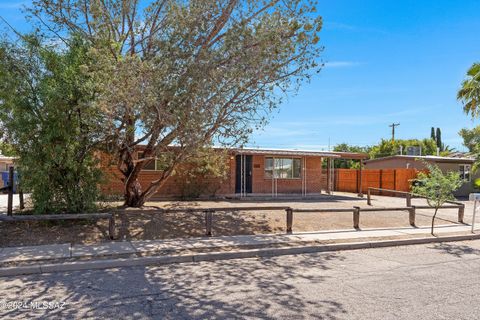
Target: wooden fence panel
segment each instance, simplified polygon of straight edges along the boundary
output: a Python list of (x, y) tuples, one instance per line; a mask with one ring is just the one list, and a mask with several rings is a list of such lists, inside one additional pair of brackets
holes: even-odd
[(374, 169), (370, 169), (368, 170), (362, 170), (362, 192), (365, 193), (367, 192), (369, 187), (373, 187), (380, 188), (380, 182), (379, 178), (380, 174), (380, 170)]
[(382, 181), (382, 188), (387, 189), (395, 190), (396, 186), (396, 170), (394, 169), (385, 169), (381, 171), (383, 172), (382, 173), (381, 177)]
[(409, 191), (410, 191), (411, 180), (415, 179), (418, 173), (419, 172), (415, 169), (397, 169), (396, 185), (396, 189), (395, 190), (408, 192)]
[(347, 169), (335, 169), (336, 173), (336, 188), (338, 191), (353, 192), (357, 192), (357, 177), (358, 173), (357, 170)]
[[(417, 169), (362, 169), (362, 192), (366, 193), (369, 187), (378, 188), (382, 188), (401, 191), (410, 191), (411, 180), (415, 179), (418, 173)], [(335, 187), (335, 191), (354, 192), (352, 193), (358, 192), (358, 182), (359, 170), (355, 169), (335, 169), (335, 176), (336, 180)]]

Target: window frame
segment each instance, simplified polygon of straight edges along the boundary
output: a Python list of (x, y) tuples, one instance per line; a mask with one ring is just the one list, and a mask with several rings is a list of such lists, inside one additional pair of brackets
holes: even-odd
[[(158, 170), (157, 164), (158, 158), (155, 157), (154, 164), (154, 169), (148, 169), (142, 168), (141, 171), (147, 171), (156, 172), (163, 171), (159, 169)], [(144, 151), (137, 151), (137, 160), (140, 160), (138, 159), (143, 158)]]
[[(471, 167), (473, 167), (469, 164), (459, 164), (459, 169), (458, 169), (460, 176), (461, 180), (465, 182), (471, 182)], [(465, 178), (466, 173), (468, 173), (468, 179)], [(462, 169), (463, 167), (463, 171)], [(467, 169), (468, 167), (468, 171)]]
[[(301, 157), (281, 157), (265, 156), (264, 159), (264, 179), (267, 180), (277, 179), (278, 180), (298, 180), (302, 179), (303, 163), (303, 158)], [(275, 177), (275, 171), (279, 169), (277, 167), (276, 169), (276, 164), (277, 160), (281, 160), (282, 164), (284, 159), (285, 160), (291, 160), (291, 171), (292, 175), (289, 177)], [(294, 164), (295, 160), (299, 160), (299, 176), (297, 177), (294, 176), (295, 170), (294, 171), (295, 166)], [(267, 170), (267, 161), (268, 161), (270, 160), (272, 161), (272, 165), (270, 170)], [(270, 176), (267, 176), (267, 171), (270, 172)], [(283, 168), (283, 163), (282, 166)]]

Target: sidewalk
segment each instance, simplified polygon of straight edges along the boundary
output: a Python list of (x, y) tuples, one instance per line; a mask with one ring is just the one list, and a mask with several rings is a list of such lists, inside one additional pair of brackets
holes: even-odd
[[(283, 248), (309, 247), (318, 251), (328, 251), (325, 245), (335, 245), (348, 243), (352, 249), (359, 247), (351, 244), (362, 243), (364, 247), (371, 247), (370, 243), (381, 241), (386, 241), (392, 245), (408, 244), (419, 239), (424, 239), (428, 242), (439, 241), (446, 237), (457, 236), (475, 238), (477, 235), (470, 233), (471, 225), (440, 225), (435, 227), (436, 237), (431, 237), (429, 227), (412, 228), (410, 227), (390, 229), (352, 230), (343, 230), (297, 233), (288, 235), (283, 234), (231, 236), (158, 240), (111, 242), (92, 245), (79, 245), (61, 244), (19, 247), (8, 247), (0, 249), (0, 269), (46, 263), (68, 263), (82, 261), (113, 259), (121, 258), (128, 259), (152, 256), (172, 257), (177, 256), (187, 256), (194, 260), (193, 256), (224, 253), (230, 253), (242, 251), (261, 252), (269, 249), (269, 254), (273, 254)], [(340, 249), (349, 249), (344, 244)]]

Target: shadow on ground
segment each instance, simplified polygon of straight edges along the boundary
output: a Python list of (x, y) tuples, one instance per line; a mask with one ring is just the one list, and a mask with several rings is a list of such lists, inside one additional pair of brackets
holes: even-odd
[(49, 274), (2, 279), (0, 289), (8, 295), (8, 300), (45, 301), (66, 301), (66, 308), (62, 310), (0, 311), (0, 317), (7, 318), (58, 317), (71, 319), (78, 318), (101, 318), (134, 319), (147, 318), (170, 319), (193, 319), (298, 318), (340, 319), (346, 317), (346, 311), (340, 303), (319, 292), (307, 294), (298, 287), (298, 283), (316, 284), (325, 281), (330, 262), (343, 260), (341, 256), (333, 253), (296, 256), (294, 267), (291, 259), (283, 259), (278, 257), (163, 266), (155, 267), (142, 267)]
[(451, 243), (441, 243), (433, 245), (433, 249), (435, 249), (441, 251), (446, 254), (449, 254), (459, 258), (461, 258), (466, 255), (480, 255), (480, 250), (466, 245), (462, 245)]

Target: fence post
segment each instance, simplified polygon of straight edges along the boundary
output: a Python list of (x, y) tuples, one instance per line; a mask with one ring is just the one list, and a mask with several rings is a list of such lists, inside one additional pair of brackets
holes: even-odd
[(409, 210), (409, 224), (413, 227), (415, 227), (415, 222), (416, 210), (415, 206), (411, 206), (408, 210)]
[(354, 206), (353, 209), (353, 226), (355, 229), (359, 229), (360, 210), (360, 207), (356, 206)]
[(22, 190), (20, 188), (19, 191), (19, 206), (20, 210), (23, 210), (25, 208), (24, 201), (24, 195)]
[(383, 195), (383, 192), (381, 190), (383, 186), (383, 171), (381, 168), (379, 171), (379, 195)]
[(458, 222), (460, 223), (464, 223), (464, 212), (465, 206), (463, 203), (460, 207), (459, 205), (458, 212)]
[(293, 221), (293, 209), (291, 208), (287, 208), (286, 211), (286, 232), (287, 234), (291, 234), (292, 233)]
[(393, 171), (393, 176), (394, 188), (392, 189), (397, 190), (396, 185), (396, 178), (397, 174), (396, 176), (397, 171), (395, 168)]
[(408, 193), (406, 195), (406, 205), (407, 207), (411, 207), (411, 195), (412, 194)]
[(14, 167), (12, 166), (9, 167), (8, 188), (8, 194), (7, 211), (7, 215), (11, 216), (13, 213), (13, 193), (14, 173)]
[(113, 212), (110, 217), (109, 220), (109, 236), (111, 240), (115, 239), (115, 213)]
[(371, 190), (372, 189), (368, 188), (367, 193), (367, 205), (371, 205)]
[(211, 236), (212, 236), (213, 215), (214, 210), (208, 210), (204, 211), (205, 215), (206, 231), (206, 236), (210, 237)]

